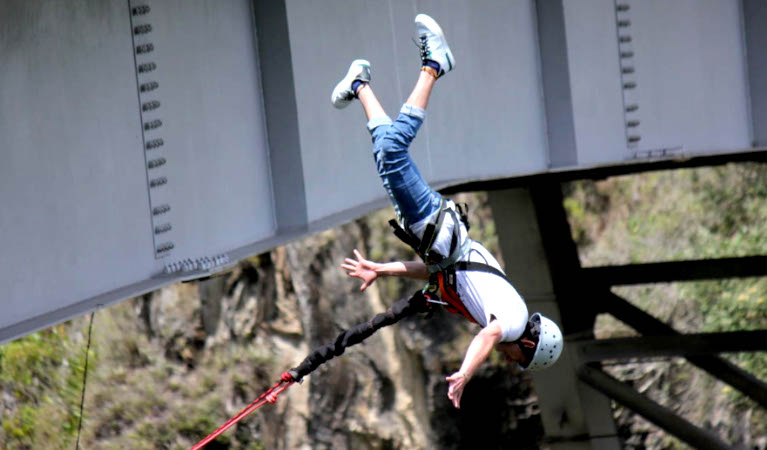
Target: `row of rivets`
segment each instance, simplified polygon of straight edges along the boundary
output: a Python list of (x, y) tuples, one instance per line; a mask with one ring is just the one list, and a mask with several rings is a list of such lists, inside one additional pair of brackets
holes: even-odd
[(131, 11), (133, 16), (138, 16), (148, 14), (151, 10), (150, 6), (146, 5), (135, 6)]
[(616, 22), (618, 37), (619, 58), (621, 82), (623, 92), (624, 112), (624, 119), (626, 140), (628, 147), (635, 147), (642, 137), (638, 134), (638, 129), (640, 122), (638, 118), (634, 117), (639, 108), (638, 104), (631, 98), (637, 95), (633, 92), (637, 87), (637, 83), (634, 78), (635, 77), (636, 69), (634, 62), (634, 51), (632, 47), (633, 38), (630, 34), (632, 23), (628, 16), (631, 9), (629, 2), (631, 0), (616, 0), (615, 8), (616, 12)]
[(147, 141), (145, 145), (146, 150), (151, 150), (157, 148), (158, 148), (164, 145), (164, 140), (160, 138), (156, 139), (155, 139)]
[(144, 83), (140, 85), (140, 92), (144, 93), (145, 92), (153, 91), (159, 87), (159, 83), (155, 81), (151, 81), (151, 82)]
[(143, 63), (138, 65), (138, 72), (141, 73), (147, 73), (155, 70), (157, 67), (156, 63), (152, 62), (148, 62), (150, 63)]
[(164, 265), (164, 272), (167, 274), (182, 272), (188, 272), (202, 270), (208, 270), (230, 263), (230, 257), (226, 254), (221, 254), (211, 257), (204, 257), (193, 259), (189, 258), (184, 260)]
[(169, 252), (175, 247), (173, 243), (171, 242), (166, 242), (156, 246), (156, 253), (159, 254), (163, 254)]
[(169, 205), (165, 204), (161, 205), (160, 205), (153, 208), (152, 211), (153, 216), (158, 216), (166, 213), (170, 211), (171, 209)]
[(162, 157), (154, 159), (148, 161), (146, 166), (150, 169), (157, 168), (167, 163), (166, 159)]
[[(157, 63), (150, 61), (139, 61), (138, 58), (147, 58), (148, 54), (155, 52), (155, 43), (147, 41), (154, 27), (148, 22), (148, 15), (151, 11), (151, 7), (146, 4), (132, 6), (131, 11), (131, 25), (133, 33), (134, 47), (137, 60), (137, 82), (139, 91), (141, 120), (144, 133), (144, 151), (157, 151), (166, 144), (162, 138), (154, 136), (147, 140), (147, 133), (154, 135), (163, 126), (163, 122), (160, 118), (154, 117), (149, 119), (145, 118), (144, 113), (153, 113), (161, 108), (161, 102), (155, 98), (146, 98), (147, 95), (155, 95), (160, 86), (156, 80), (140, 80), (157, 70)], [(148, 179), (153, 230), (155, 236), (166, 233), (172, 230), (172, 225), (167, 220), (160, 224), (155, 223), (155, 217), (165, 214), (171, 210), (168, 204), (154, 205), (157, 194), (151, 193), (168, 183), (168, 177), (156, 173), (168, 162), (164, 156), (156, 156), (146, 161), (146, 169), (153, 173)], [(155, 253), (157, 257), (166, 257), (175, 246), (172, 242), (159, 243), (155, 240)], [(134, 23), (134, 19), (138, 20), (142, 23)]]
[(161, 234), (169, 231), (173, 228), (172, 227), (170, 223), (163, 223), (165, 224), (158, 225), (154, 227), (154, 230), (155, 234)]
[(142, 104), (142, 110), (145, 111), (149, 111), (160, 108), (160, 102), (156, 100), (151, 100), (153, 101), (146, 102)]

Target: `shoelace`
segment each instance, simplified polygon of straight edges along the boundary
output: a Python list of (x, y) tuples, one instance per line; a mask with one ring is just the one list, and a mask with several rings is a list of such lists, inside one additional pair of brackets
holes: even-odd
[(420, 35), (417, 42), (415, 37), (411, 38), (416, 46), (420, 49), (421, 61), (425, 61), (431, 53), (428, 47), (428, 41), (426, 35)]

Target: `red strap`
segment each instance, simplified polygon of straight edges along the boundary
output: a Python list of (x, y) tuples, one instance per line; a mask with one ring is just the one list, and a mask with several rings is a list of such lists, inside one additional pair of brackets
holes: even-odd
[(450, 304), (450, 306), (445, 308), (452, 313), (460, 314), (464, 316), (473, 323), (477, 323), (477, 322), (468, 311), (455, 290), (450, 285), (445, 282), (444, 272), (437, 273), (438, 281), (442, 299)]

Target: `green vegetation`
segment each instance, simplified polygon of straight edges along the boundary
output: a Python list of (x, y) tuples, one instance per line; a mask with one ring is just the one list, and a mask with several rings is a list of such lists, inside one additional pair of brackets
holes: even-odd
[[(83, 347), (72, 341), (69, 336), (72, 326), (60, 325), (47, 330), (34, 333), (0, 347), (0, 383), (3, 391), (12, 395), (12, 403), (19, 406), (12, 414), (3, 414), (0, 438), (8, 450), (35, 448), (35, 443), (47, 442), (51, 448), (67, 447), (73, 444), (77, 430), (82, 377), (85, 356)], [(97, 363), (91, 358), (90, 364)]]

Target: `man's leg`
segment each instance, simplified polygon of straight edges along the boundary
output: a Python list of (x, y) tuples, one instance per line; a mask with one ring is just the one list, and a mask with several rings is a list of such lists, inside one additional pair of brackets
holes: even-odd
[(430, 188), (409, 155), (409, 147), (425, 117), (425, 111), (436, 79), (454, 68), (454, 60), (439, 25), (427, 15), (419, 14), (415, 21), (420, 43), (421, 57), (423, 66), (413, 90), (402, 108), (396, 121), (392, 122), (377, 99), (370, 85), (370, 64), (364, 60), (353, 61), (347, 74), (336, 87), (332, 95), (333, 104), (337, 107), (344, 107), (355, 98), (359, 98), (368, 121), (368, 127), (373, 139), (373, 150), (378, 172), (398, 214), (409, 223), (414, 223), (428, 217), (439, 208), (441, 196)]
[[(375, 95), (372, 88), (369, 83), (364, 83), (359, 86), (355, 94), (362, 104), (366, 117), (369, 122), (375, 119), (388, 118), (382, 106)], [(391, 124), (391, 120), (388, 120), (387, 124)]]
[(405, 104), (424, 110), (427, 108), (431, 92), (436, 81), (436, 79), (433, 75), (426, 71), (420, 71), (415, 87), (406, 101)]
[[(420, 71), (415, 87), (406, 101), (405, 104), (424, 110), (427, 108), (430, 95), (436, 80), (434, 76), (425, 71)], [(355, 93), (362, 105), (368, 121), (374, 118), (386, 116), (385, 111), (376, 97), (372, 89), (368, 83), (362, 83)]]

